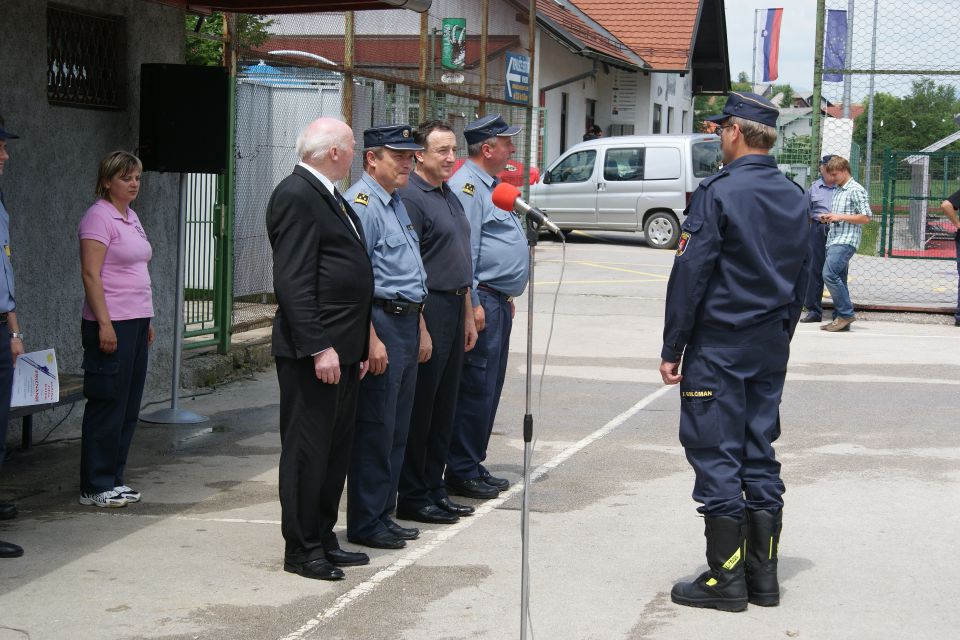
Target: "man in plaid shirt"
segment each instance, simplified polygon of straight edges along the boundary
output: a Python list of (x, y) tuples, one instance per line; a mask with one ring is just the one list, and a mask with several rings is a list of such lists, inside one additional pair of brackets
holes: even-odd
[(832, 202), (832, 211), (821, 215), (819, 220), (831, 224), (826, 243), (826, 256), (823, 269), (823, 279), (832, 297), (834, 307), (833, 322), (820, 326), (822, 330), (831, 332), (848, 331), (851, 323), (855, 321), (854, 311), (847, 284), (849, 262), (859, 245), (862, 237), (862, 226), (870, 221), (871, 211), (866, 190), (851, 177), (850, 166), (846, 158), (834, 155), (827, 163), (826, 172), (836, 187)]

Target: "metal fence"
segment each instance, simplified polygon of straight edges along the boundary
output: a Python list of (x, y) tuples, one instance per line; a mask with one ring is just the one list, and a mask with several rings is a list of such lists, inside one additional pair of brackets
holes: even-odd
[(875, 219), (865, 226), (862, 244), (850, 267), (850, 290), (856, 304), (933, 308), (954, 307), (958, 273), (942, 260), (955, 258), (953, 245), (945, 249), (937, 239), (942, 233), (939, 205), (945, 196), (960, 188), (950, 152), (960, 150), (960, 121), (954, 118), (960, 111), (960, 63), (950, 39), (943, 36), (960, 29), (960, 14), (954, 0), (926, 0), (909, 4), (892, 0), (818, 0), (818, 36), (823, 47), (816, 52), (814, 100), (820, 99), (825, 118), (816, 109), (814, 130), (820, 141), (811, 148), (809, 163), (812, 174), (819, 153), (845, 149), (855, 170), (854, 177), (868, 189)]
[[(463, 11), (453, 30), (435, 10), (425, 15), (402, 11), (271, 15), (270, 38), (254, 49), (240, 52), (236, 90), (233, 326), (262, 325), (274, 312), (271, 253), (264, 223), (266, 204), (275, 185), (290, 173), (297, 160), (294, 149), (297, 135), (310, 121), (321, 116), (341, 117), (351, 124), (360, 149), (363, 129), (376, 125), (398, 123), (416, 124), (433, 118), (447, 120), (458, 134), (460, 157), (467, 155), (461, 131), (480, 115), (500, 112), (508, 122), (538, 134), (543, 116), (526, 105), (507, 101), (506, 57), (527, 54), (526, 38), (517, 35), (516, 16), (483, 15), (487, 2), (465, 2), (458, 5)], [(521, 176), (530, 153), (530, 136), (518, 135), (514, 140), (517, 147), (513, 169)], [(344, 189), (361, 177), (362, 153), (356, 153), (350, 177), (339, 186)], [(446, 69), (444, 62), (450, 55), (462, 57), (461, 69)], [(444, 27), (449, 41), (445, 53)]]

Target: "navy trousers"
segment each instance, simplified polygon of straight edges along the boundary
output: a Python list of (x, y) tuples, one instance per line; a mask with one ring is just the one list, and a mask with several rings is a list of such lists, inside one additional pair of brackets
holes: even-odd
[(415, 511), (447, 497), (443, 477), (452, 432), (464, 352), (464, 297), (455, 294), (431, 291), (427, 297), (423, 315), (434, 346), (431, 359), (419, 365), (408, 439), (399, 484), (398, 509)]
[(824, 284), (823, 277), (823, 267), (825, 259), (825, 244), (830, 225), (813, 222), (809, 229), (809, 279), (803, 304), (807, 311), (818, 316), (822, 316), (822, 300)]
[(138, 419), (148, 363), (147, 335), (150, 324), (150, 317), (112, 322), (117, 339), (117, 349), (108, 355), (99, 349), (99, 330), (96, 321), (82, 320), (81, 333), (83, 350), (84, 390), (86, 401), (82, 423), (81, 462), (81, 491), (88, 493), (100, 493), (125, 484), (123, 478), (127, 458)]
[[(6, 450), (5, 446), (9, 411), (12, 391), (13, 371), (14, 366), (9, 338), (0, 336), (0, 467), (2, 467), (5, 458)], [(6, 325), (0, 325), (0, 330), (7, 331)]]
[(418, 369), (419, 331), (419, 314), (401, 316), (391, 314), (375, 305), (372, 311), (372, 321), (378, 337), (386, 347), (388, 362), (387, 370), (381, 375), (367, 374), (360, 384), (357, 414), (348, 480), (347, 533), (349, 539), (364, 539), (386, 531), (385, 524), (396, 507), (398, 484), (406, 447)]
[(955, 313), (955, 320), (960, 323), (960, 230), (958, 230), (955, 237), (958, 278), (958, 294), (957, 305)]
[(495, 420), (506, 372), (512, 323), (511, 304), (505, 296), (481, 288), (478, 292), (485, 315), (485, 329), (479, 333), (476, 347), (465, 355), (454, 426), (454, 432), (447, 461), (446, 479), (452, 481), (463, 481), (478, 478), (485, 470), (482, 464), (486, 458), (487, 448)]
[(717, 336), (688, 345), (683, 357), (681, 391), (680, 441), (696, 474), (693, 499), (703, 505), (697, 511), (708, 516), (741, 517), (745, 508), (753, 510), (776, 510), (783, 506), (784, 485), (780, 477), (780, 463), (776, 460), (773, 443), (780, 435), (779, 410), (789, 355), (789, 335), (782, 322), (742, 335)]

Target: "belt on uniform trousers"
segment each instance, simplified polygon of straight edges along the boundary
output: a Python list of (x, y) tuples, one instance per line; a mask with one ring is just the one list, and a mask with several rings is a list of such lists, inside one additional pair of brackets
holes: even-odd
[(4, 312), (0, 313), (0, 324), (5, 325), (8, 323), (8, 312)]
[(513, 300), (513, 296), (508, 295), (496, 290), (488, 285), (484, 283), (480, 283), (477, 288), (483, 290), (505, 299), (507, 302), (511, 302)]
[(388, 313), (399, 316), (403, 316), (415, 314), (422, 312), (425, 303), (416, 303), (393, 299), (374, 299), (373, 304), (382, 308)]
[(460, 296), (464, 296), (468, 291), (470, 287), (463, 287), (453, 290), (438, 290), (434, 289), (430, 290), (430, 293), (439, 294), (446, 294)]

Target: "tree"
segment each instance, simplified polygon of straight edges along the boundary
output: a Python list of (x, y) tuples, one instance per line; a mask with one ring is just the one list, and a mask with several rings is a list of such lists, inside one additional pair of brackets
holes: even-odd
[[(721, 113), (726, 97), (722, 96), (709, 95), (707, 96), (696, 96), (694, 100), (694, 127), (699, 127), (706, 117)], [(741, 71), (738, 75), (738, 81), (730, 83), (732, 91), (748, 92), (752, 91), (752, 86), (745, 71)]]
[[(887, 148), (912, 151), (921, 149), (955, 132), (957, 128), (952, 118), (960, 109), (960, 103), (955, 88), (951, 85), (940, 85), (929, 79), (914, 80), (910, 94), (901, 98), (887, 93), (875, 93), (874, 100), (873, 148), (877, 151)], [(866, 145), (868, 118), (866, 112), (855, 120), (854, 141), (865, 149)], [(954, 143), (945, 148), (949, 150), (960, 150), (960, 144)]]
[[(270, 36), (268, 29), (274, 23), (274, 19), (267, 19), (263, 14), (237, 14), (238, 45), (240, 49), (252, 48), (263, 44)], [(222, 62), (222, 43), (214, 41), (188, 36), (186, 44), (185, 60), (187, 64), (210, 66), (220, 66)], [(224, 17), (222, 13), (214, 12), (210, 16), (206, 16), (201, 26), (200, 33), (216, 36), (222, 36), (224, 31)], [(186, 16), (186, 27), (189, 32), (193, 32), (200, 18), (196, 16)]]
[(771, 97), (774, 97), (779, 94), (783, 94), (779, 104), (779, 108), (790, 108), (793, 106), (794, 90), (790, 84), (779, 84), (771, 87)]
[(775, 154), (778, 163), (785, 164), (808, 164), (810, 159), (812, 139), (810, 135), (802, 134), (795, 134), (784, 140), (780, 149)]

